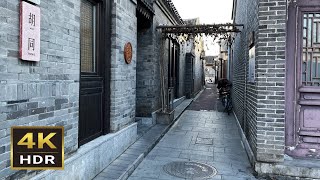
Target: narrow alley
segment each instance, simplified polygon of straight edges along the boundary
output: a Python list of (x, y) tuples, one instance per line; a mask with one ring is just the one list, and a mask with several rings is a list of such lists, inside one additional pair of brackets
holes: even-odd
[[(203, 92), (186, 110), (168, 132), (142, 162), (129, 178), (129, 180), (139, 180), (160, 179), (167, 180), (192, 178), (206, 177), (209, 179), (226, 179), (230, 180), (245, 179), (255, 179), (252, 173), (251, 167), (244, 149), (242, 145), (236, 121), (233, 115), (228, 116), (227, 113), (217, 111), (218, 102), (215, 87), (211, 86), (203, 91)], [(182, 166), (176, 165), (169, 166), (174, 162), (192, 162), (203, 163), (215, 168), (213, 171), (209, 171), (197, 169), (187, 168), (189, 170), (182, 169), (178, 169)], [(177, 176), (170, 175), (166, 171), (176, 174)], [(210, 172), (207, 176), (202, 176)]]
[(146, 0), (0, 0), (0, 180), (164, 180), (187, 179), (251, 180), (320, 180), (320, 0)]

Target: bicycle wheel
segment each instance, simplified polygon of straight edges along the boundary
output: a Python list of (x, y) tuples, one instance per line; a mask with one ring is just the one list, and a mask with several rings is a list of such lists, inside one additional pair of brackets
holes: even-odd
[(231, 112), (233, 108), (232, 101), (231, 99), (228, 99), (228, 103), (226, 107), (228, 114), (229, 115), (230, 115), (230, 111)]

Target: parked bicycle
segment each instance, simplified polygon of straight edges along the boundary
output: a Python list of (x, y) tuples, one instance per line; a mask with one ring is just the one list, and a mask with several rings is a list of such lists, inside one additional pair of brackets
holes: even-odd
[(218, 86), (217, 87), (219, 90), (219, 96), (221, 100), (224, 107), (224, 111), (228, 113), (229, 116), (232, 111), (233, 107), (232, 102), (231, 91), (232, 85), (227, 79), (223, 79), (218, 82)]

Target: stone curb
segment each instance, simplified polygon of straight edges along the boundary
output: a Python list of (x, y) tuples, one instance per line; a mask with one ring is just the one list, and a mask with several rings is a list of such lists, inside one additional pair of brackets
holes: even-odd
[(124, 180), (128, 179), (128, 178), (134, 171), (143, 160), (145, 156), (143, 152), (127, 169), (126, 170), (118, 179), (119, 180)]
[[(122, 173), (118, 179), (119, 180), (127, 180), (129, 177), (139, 165), (143, 160), (149, 153), (159, 142), (163, 137), (170, 129), (173, 126), (183, 113), (190, 105), (194, 100), (194, 98), (185, 108), (180, 115), (175, 118), (174, 121), (169, 124), (163, 131), (157, 139), (153, 142), (151, 146), (147, 148), (147, 150), (140, 155), (139, 156), (126, 170), (126, 171)], [(198, 93), (201, 94), (201, 92)]]

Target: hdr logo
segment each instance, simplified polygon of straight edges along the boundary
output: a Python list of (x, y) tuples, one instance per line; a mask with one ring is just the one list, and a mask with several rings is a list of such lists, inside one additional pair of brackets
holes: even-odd
[(17, 126), (15, 127), (11, 127), (11, 169), (16, 170), (33, 170), (56, 169), (64, 169), (64, 127), (59, 127), (49, 126), (45, 127), (35, 126)]

